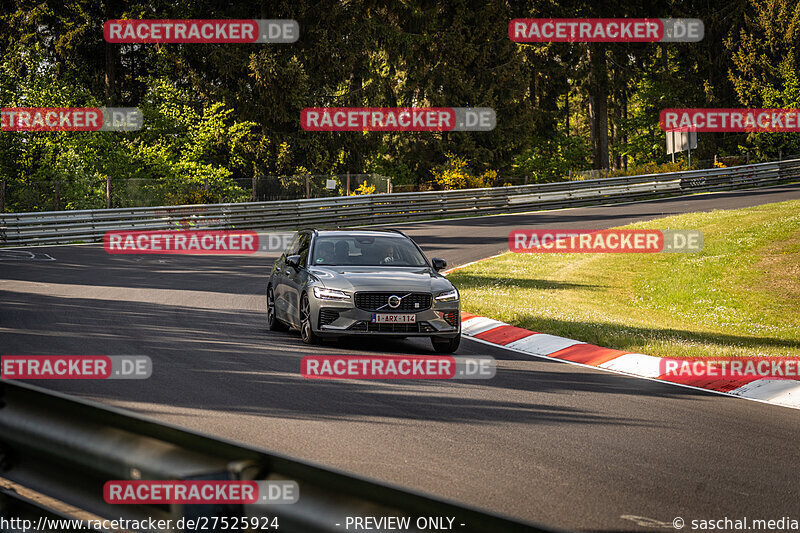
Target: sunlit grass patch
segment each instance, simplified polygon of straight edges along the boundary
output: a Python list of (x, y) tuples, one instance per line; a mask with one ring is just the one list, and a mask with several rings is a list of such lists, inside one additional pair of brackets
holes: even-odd
[(464, 310), (541, 332), (564, 336), (608, 347), (661, 356), (707, 356), (800, 355), (800, 200), (740, 209), (685, 214), (629, 225), (623, 228), (654, 229), (700, 229), (704, 235), (705, 247), (701, 253), (615, 254), (508, 254), (470, 266), (449, 275), (461, 292)]

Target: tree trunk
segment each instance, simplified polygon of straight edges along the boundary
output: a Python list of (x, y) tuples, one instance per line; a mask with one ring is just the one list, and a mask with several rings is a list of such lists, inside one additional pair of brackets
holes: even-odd
[(594, 156), (594, 169), (609, 169), (608, 94), (608, 76), (604, 46), (597, 44), (589, 44), (590, 74), (590, 117), (592, 124), (592, 136)]
[[(104, 83), (105, 103), (107, 107), (112, 107), (117, 103), (116, 92), (116, 71), (117, 57), (119, 44), (114, 44), (106, 42), (104, 48), (105, 56)], [(118, 18), (119, 14), (117, 7), (118, 2), (114, 0), (105, 1), (105, 20), (109, 20)]]
[(105, 74), (104, 78), (105, 100), (107, 106), (112, 108), (116, 104), (115, 89), (116, 82), (115, 77), (115, 52), (114, 47), (119, 45), (109, 43), (105, 43)]
[(596, 145), (597, 143), (597, 127), (595, 98), (590, 93), (587, 99), (591, 143), (592, 149), (593, 168), (597, 169), (598, 167), (596, 163), (598, 162)]
[[(624, 122), (627, 123), (628, 113), (628, 103), (627, 90), (623, 88), (622, 95), (622, 117)], [(628, 168), (628, 164), (627, 145), (628, 141), (627, 130), (623, 130), (623, 135), (622, 140), (624, 147), (625, 145), (626, 154), (622, 156), (623, 162), (623, 167), (626, 171)]]
[(622, 158), (621, 154), (622, 148), (622, 110), (622, 90), (615, 92), (615, 102), (613, 116), (613, 126), (612, 133), (613, 139), (612, 143), (613, 163), (613, 168), (618, 171), (622, 166)]

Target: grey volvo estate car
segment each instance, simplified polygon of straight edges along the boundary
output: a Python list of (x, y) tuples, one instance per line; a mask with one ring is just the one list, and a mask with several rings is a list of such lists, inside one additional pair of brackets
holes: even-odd
[(435, 352), (451, 353), (458, 349), (460, 341), (460, 297), (458, 291), (439, 271), (447, 267), (444, 260), (435, 257), (430, 262), (412, 239), (398, 230), (304, 230), (299, 232), (283, 254), (274, 264), (267, 286), (267, 304), (268, 326), (270, 330), (298, 329), (305, 344), (314, 344), (324, 337), (361, 336), (430, 337)]

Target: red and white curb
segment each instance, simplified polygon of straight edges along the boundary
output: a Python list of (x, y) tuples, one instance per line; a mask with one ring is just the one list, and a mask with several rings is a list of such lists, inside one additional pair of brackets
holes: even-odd
[(531, 331), (478, 315), (462, 312), (462, 334), (470, 338), (530, 355), (550, 359), (558, 359), (568, 363), (599, 368), (605, 370), (643, 378), (659, 380), (676, 385), (800, 409), (800, 381), (788, 379), (715, 379), (706, 377), (689, 380), (681, 378), (680, 382), (674, 381), (672, 377), (661, 373), (660, 364), (661, 358), (637, 353), (632, 353), (593, 345), (572, 339)]

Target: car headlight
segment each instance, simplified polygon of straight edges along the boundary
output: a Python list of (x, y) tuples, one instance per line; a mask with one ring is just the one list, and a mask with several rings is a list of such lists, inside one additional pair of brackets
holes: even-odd
[(439, 302), (455, 301), (459, 299), (459, 294), (456, 289), (452, 289), (452, 290), (441, 293), (435, 296), (435, 300)]
[(318, 299), (324, 300), (345, 301), (350, 300), (351, 296), (347, 293), (340, 290), (321, 287), (313, 287), (314, 296)]

